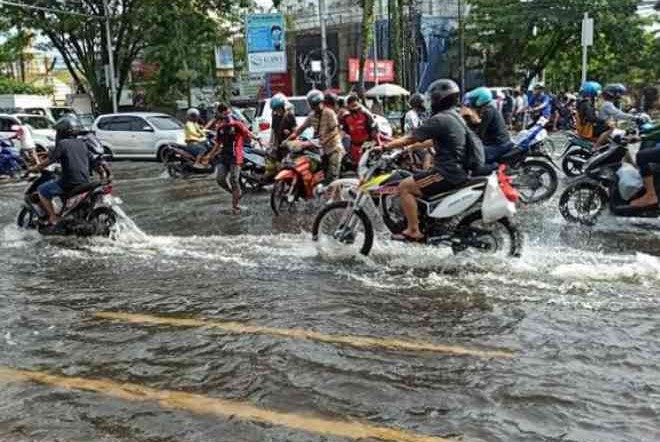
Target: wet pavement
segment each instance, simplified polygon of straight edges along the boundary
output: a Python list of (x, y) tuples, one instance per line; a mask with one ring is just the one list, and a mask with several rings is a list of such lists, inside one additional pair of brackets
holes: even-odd
[(594, 229), (569, 227), (558, 213), (557, 200), (522, 210), (517, 220), (526, 236), (522, 259), (453, 257), (448, 250), (393, 244), (381, 233), (370, 258), (349, 259), (320, 255), (307, 232), (314, 210), (273, 218), (266, 193), (245, 196), (247, 209), (239, 218), (229, 214), (230, 200), (211, 179), (173, 181), (162, 174), (162, 167), (154, 163), (117, 163), (115, 190), (134, 225), (123, 220), (117, 239), (46, 238), (14, 227), (23, 185), (3, 185), (0, 195), (0, 441), (330, 441), (365, 440), (436, 441), (660, 441), (660, 223), (653, 220), (618, 220), (605, 216)]

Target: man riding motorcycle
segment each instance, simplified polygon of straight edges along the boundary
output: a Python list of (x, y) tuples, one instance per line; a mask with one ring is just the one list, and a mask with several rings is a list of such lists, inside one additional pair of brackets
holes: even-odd
[(52, 199), (65, 193), (76, 187), (90, 182), (90, 171), (95, 160), (94, 155), (89, 151), (85, 141), (77, 138), (82, 129), (79, 120), (73, 116), (67, 115), (58, 120), (53, 127), (57, 132), (58, 141), (54, 150), (50, 152), (47, 160), (33, 167), (29, 171), (39, 172), (54, 163), (60, 163), (62, 170), (61, 178), (40, 185), (37, 190), (41, 204), (48, 217), (48, 225), (53, 226), (59, 221), (52, 203)]
[(328, 184), (339, 177), (343, 150), (341, 142), (341, 134), (339, 128), (339, 123), (335, 111), (323, 105), (324, 95), (320, 90), (313, 90), (308, 93), (306, 98), (312, 110), (306, 120), (288, 138), (288, 140), (294, 140), (308, 128), (313, 126), (315, 137), (319, 139), (323, 153), (324, 184)]
[(359, 102), (358, 96), (353, 94), (348, 97), (347, 102), (348, 113), (345, 114), (340, 121), (343, 131), (350, 136), (350, 156), (353, 163), (357, 164), (360, 159), (363, 144), (368, 141), (377, 139), (378, 133), (377, 127), (373, 117)]
[[(244, 151), (244, 143), (246, 139), (252, 139), (256, 141), (260, 144), (259, 138), (250, 131), (244, 123), (233, 117), (230, 107), (225, 104), (221, 103), (217, 106), (217, 112), (220, 118), (216, 127), (216, 139), (215, 144), (211, 151), (202, 158), (202, 163), (206, 164), (220, 152), (221, 160), (218, 165), (216, 180), (219, 186), (228, 192), (232, 195), (232, 213), (239, 214), (241, 209), (239, 205), (241, 196), (240, 181), (240, 171), (243, 163)], [(227, 184), (227, 176), (230, 176), (230, 185)]]
[(287, 150), (283, 144), (291, 133), (295, 130), (297, 125), (294, 112), (288, 105), (285, 94), (277, 94), (271, 98), (270, 104), (272, 112), (270, 145), (272, 153), (279, 162), (286, 156)]
[(545, 92), (545, 87), (543, 83), (536, 83), (533, 89), (533, 94), (528, 103), (528, 110), (532, 121), (535, 121), (542, 116), (549, 120), (551, 115), (552, 105), (550, 97)]
[(493, 99), (491, 91), (488, 88), (480, 87), (473, 90), (467, 94), (467, 98), (469, 106), (478, 112), (480, 122), (475, 131), (483, 143), (485, 151), (485, 163), (488, 165), (496, 163), (499, 158), (511, 151), (514, 145), (510, 137), (502, 114), (492, 105)]
[(206, 131), (201, 127), (200, 122), (201, 115), (198, 109), (194, 108), (189, 108), (186, 113), (186, 122), (184, 126), (184, 134), (186, 146), (185, 150), (192, 154), (196, 158), (193, 167), (203, 167), (200, 162), (203, 155), (208, 151), (204, 144), (206, 135)]
[(423, 121), (427, 118), (423, 95), (419, 93), (414, 93), (409, 100), (409, 106), (412, 108), (404, 115), (404, 122), (403, 126), (405, 134), (409, 134), (415, 129), (421, 125)]
[(597, 115), (595, 104), (596, 99), (602, 91), (602, 87), (599, 83), (592, 81), (587, 81), (581, 86), (580, 93), (580, 99), (578, 103), (577, 110), (576, 130), (580, 137), (587, 140), (596, 140), (602, 135), (611, 129), (608, 125), (606, 121), (601, 118)]
[(455, 82), (449, 79), (440, 79), (430, 85), (427, 92), (431, 102), (432, 117), (427, 120), (410, 134), (386, 144), (382, 149), (392, 149), (412, 146), (429, 139), (433, 140), (435, 151), (434, 165), (431, 170), (419, 173), (402, 181), (399, 187), (401, 204), (407, 223), (407, 228), (399, 235), (393, 235), (392, 239), (403, 241), (419, 242), (424, 240), (424, 236), (419, 228), (418, 211), (416, 197), (421, 196), (430, 196), (449, 191), (463, 184), (468, 178), (464, 165), (466, 154), (466, 128), (462, 119), (456, 110), (460, 100), (460, 88)]

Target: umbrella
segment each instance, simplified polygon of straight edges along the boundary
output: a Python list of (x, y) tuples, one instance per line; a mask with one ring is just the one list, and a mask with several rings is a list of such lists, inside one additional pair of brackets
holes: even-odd
[(374, 87), (368, 90), (365, 95), (370, 98), (381, 97), (390, 97), (409, 96), (410, 92), (398, 85), (390, 83), (385, 83)]

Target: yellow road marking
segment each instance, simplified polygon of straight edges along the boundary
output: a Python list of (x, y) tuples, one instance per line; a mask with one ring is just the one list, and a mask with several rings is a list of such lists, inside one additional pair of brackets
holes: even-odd
[(416, 433), (394, 428), (383, 427), (352, 421), (333, 420), (293, 413), (288, 413), (259, 408), (246, 402), (213, 398), (196, 394), (167, 390), (159, 390), (135, 384), (119, 382), (105, 379), (89, 379), (77, 377), (66, 377), (25, 370), (18, 370), (0, 366), (0, 381), (11, 382), (32, 382), (73, 390), (89, 391), (124, 400), (141, 402), (152, 401), (156, 402), (163, 408), (183, 410), (202, 415), (214, 415), (228, 417), (237, 417), (246, 421), (266, 423), (303, 431), (352, 439), (366, 439), (370, 438), (386, 441), (415, 442), (456, 442), (448, 439)]
[(98, 318), (121, 321), (130, 323), (139, 324), (184, 327), (204, 327), (218, 329), (228, 333), (237, 334), (257, 334), (296, 339), (311, 340), (326, 343), (344, 345), (359, 348), (381, 348), (389, 350), (397, 350), (441, 353), (455, 355), (468, 355), (472, 356), (509, 358), (513, 356), (513, 352), (506, 350), (483, 350), (451, 345), (440, 345), (421, 341), (417, 342), (388, 338), (377, 338), (361, 336), (339, 335), (331, 335), (303, 329), (284, 329), (252, 325), (235, 322), (225, 322), (197, 319), (174, 318), (150, 315), (113, 312), (98, 312), (93, 315)]

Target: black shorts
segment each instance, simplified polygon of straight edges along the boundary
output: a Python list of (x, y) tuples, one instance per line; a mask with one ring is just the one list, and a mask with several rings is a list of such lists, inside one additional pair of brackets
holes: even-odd
[(424, 172), (416, 173), (413, 177), (423, 196), (428, 197), (447, 192), (456, 188), (457, 186), (449, 181), (436, 171), (428, 171)]

